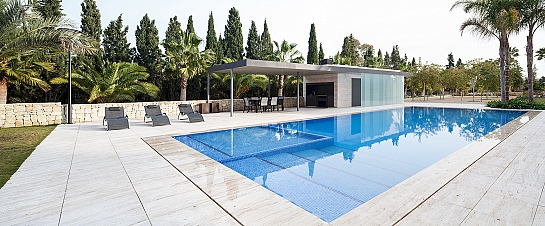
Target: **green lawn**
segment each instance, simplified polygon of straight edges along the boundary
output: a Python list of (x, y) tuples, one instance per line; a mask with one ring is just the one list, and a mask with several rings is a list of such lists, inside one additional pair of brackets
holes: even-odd
[(12, 174), (16, 172), (19, 167), (25, 160), (44, 139), (55, 129), (56, 125), (50, 126), (38, 126), (30, 127), (4, 128), (0, 129), (0, 189), (8, 181)]

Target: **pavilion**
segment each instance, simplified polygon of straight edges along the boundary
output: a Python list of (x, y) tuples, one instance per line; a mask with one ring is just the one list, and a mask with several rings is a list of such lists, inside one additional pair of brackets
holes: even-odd
[[(404, 78), (413, 74), (396, 70), (381, 69), (351, 66), (326, 64), (319, 65), (292, 63), (245, 59), (235, 62), (213, 66), (207, 69), (208, 74), (207, 81), (207, 102), (209, 101), (210, 93), (210, 73), (230, 73), (231, 77), (231, 86), (230, 90), (231, 106), (231, 117), (233, 113), (233, 104), (234, 100), (233, 87), (233, 74), (250, 74), (303, 76), (303, 95), (307, 106), (328, 107), (379, 106), (384, 105), (399, 104), (403, 103), (404, 91)], [(297, 111), (300, 107), (300, 95), (297, 95)], [(299, 93), (299, 80), (298, 78), (297, 93)]]

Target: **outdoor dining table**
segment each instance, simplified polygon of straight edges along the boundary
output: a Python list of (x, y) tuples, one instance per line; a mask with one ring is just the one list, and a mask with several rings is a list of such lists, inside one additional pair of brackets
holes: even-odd
[(248, 99), (251, 106), (255, 106), (255, 112), (258, 113), (259, 106), (260, 102), (261, 101), (259, 97), (252, 97)]

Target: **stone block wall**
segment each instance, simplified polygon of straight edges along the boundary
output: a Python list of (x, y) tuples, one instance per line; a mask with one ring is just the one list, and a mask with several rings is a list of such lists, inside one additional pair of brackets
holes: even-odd
[[(67, 106), (60, 103), (21, 103), (17, 104), (10, 104), (0, 105), (0, 128), (58, 124), (67, 123)], [(72, 122), (74, 123), (102, 121), (105, 113), (105, 107), (119, 106), (124, 107), (125, 114), (132, 119), (143, 119), (145, 115), (144, 105), (159, 104), (162, 111), (171, 117), (175, 117), (179, 114), (178, 105), (182, 103), (186, 104), (191, 102), (194, 110), (200, 112), (199, 104), (207, 102), (204, 100), (197, 100), (193, 101), (173, 101), (151, 102), (115, 103), (91, 104), (72, 104)], [(219, 103), (219, 110), (222, 112), (230, 112), (230, 99), (223, 99), (221, 100), (211, 100), (210, 103)], [(296, 97), (286, 97), (284, 101), (285, 107), (296, 107), (297, 104)], [(234, 99), (234, 110), (239, 111), (243, 110), (244, 103), (242, 99)], [(305, 102), (301, 96), (300, 101), (300, 106), (303, 107)]]
[(26, 103), (8, 104), (4, 104), (0, 105), (0, 128), (13, 127), (33, 126), (40, 125), (44, 125), (59, 124), (62, 122), (63, 114), (63, 108), (60, 102), (58, 103)]

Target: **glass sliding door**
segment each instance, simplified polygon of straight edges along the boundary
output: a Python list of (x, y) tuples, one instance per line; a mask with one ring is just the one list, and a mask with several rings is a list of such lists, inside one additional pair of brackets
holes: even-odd
[(403, 96), (404, 82), (404, 76), (391, 75), (375, 74), (371, 74), (361, 73), (361, 89), (362, 87), (361, 96), (361, 106), (363, 107), (376, 106), (398, 104), (402, 104), (404, 100)]

